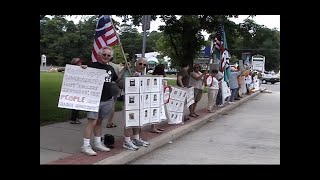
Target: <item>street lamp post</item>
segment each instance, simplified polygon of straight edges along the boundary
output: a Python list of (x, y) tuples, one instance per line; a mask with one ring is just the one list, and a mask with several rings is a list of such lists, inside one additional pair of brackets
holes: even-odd
[(253, 28), (249, 30), (249, 32), (251, 35), (251, 44), (252, 52), (254, 48), (252, 47), (254, 47), (253, 40), (254, 35), (255, 37), (254, 29)]

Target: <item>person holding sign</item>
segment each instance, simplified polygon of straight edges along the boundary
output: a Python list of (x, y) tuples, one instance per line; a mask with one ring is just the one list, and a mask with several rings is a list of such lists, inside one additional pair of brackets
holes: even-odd
[(235, 103), (234, 102), (234, 99), (236, 95), (237, 92), (238, 94), (238, 90), (239, 86), (237, 78), (241, 75), (241, 71), (238, 71), (238, 69), (231, 67), (231, 72), (229, 80), (229, 83), (231, 94), (230, 98), (229, 96), (229, 101), (227, 101), (231, 104)]
[[(72, 109), (71, 112), (71, 116), (70, 118), (71, 122), (69, 123), (74, 124), (81, 124), (81, 123), (78, 118), (79, 114), (80, 111), (78, 110)], [(71, 62), (71, 65), (75, 65), (80, 66), (82, 65), (82, 60), (79, 58), (73, 58)]]
[(216, 105), (219, 107), (223, 107), (222, 98), (222, 83), (224, 76), (219, 70), (218, 73), (215, 75), (217, 76), (215, 76), (219, 83), (219, 88), (216, 100)]
[[(141, 138), (140, 137), (141, 127), (126, 127), (126, 124), (124, 127), (124, 136), (125, 140), (123, 144), (123, 148), (130, 150), (137, 150), (140, 148), (137, 146), (142, 146), (146, 147), (150, 145), (150, 143), (146, 141), (145, 141)], [(124, 93), (125, 91), (125, 84), (124, 86), (125, 81), (123, 79), (131, 74), (128, 73), (132, 72), (133, 74), (131, 75), (135, 76), (139, 76), (143, 75), (143, 73), (147, 65), (147, 60), (144, 58), (139, 58), (136, 63), (136, 66), (129, 71), (129, 67), (127, 66), (126, 65), (120, 73), (118, 81), (124, 84), (119, 85), (123, 87), (123, 89)], [(132, 140), (131, 138), (131, 131), (133, 135), (133, 136)], [(125, 110), (125, 108), (121, 108), (123, 109), (124, 112)]]
[[(181, 64), (181, 69), (177, 74), (177, 80), (176, 82), (178, 86), (183, 88), (187, 88), (189, 84), (189, 81), (190, 77), (188, 72), (189, 66), (188, 64)], [(190, 120), (191, 119), (185, 116), (184, 117), (184, 121)], [(185, 104), (187, 104), (187, 103), (185, 99)], [(191, 110), (190, 113), (191, 115)]]
[(218, 72), (218, 70), (214, 69), (210, 72), (212, 73), (207, 77), (206, 82), (207, 80), (208, 92), (208, 100), (207, 111), (211, 113), (213, 112), (213, 108), (216, 102), (217, 95), (219, 90), (219, 83), (217, 79), (215, 77)]
[[(113, 101), (114, 101), (113, 105), (113, 109), (109, 118), (107, 122), (106, 128), (112, 128), (117, 127), (117, 125), (113, 123), (113, 119), (115, 110), (115, 106), (117, 99), (117, 98), (120, 93), (120, 89), (116, 82), (113, 81), (111, 84), (111, 91), (113, 94)], [(114, 63), (113, 60), (113, 56), (109, 61), (109, 65), (110, 65), (114, 68), (115, 72), (117, 75), (117, 77), (122, 69), (120, 66), (120, 65)]]
[[(105, 74), (105, 79), (100, 100), (99, 111), (97, 112), (87, 112), (88, 122), (84, 129), (84, 136), (83, 141), (82, 152), (88, 155), (98, 155), (92, 148), (90, 144), (90, 138), (93, 131), (94, 137), (94, 149), (101, 151), (111, 151), (102, 143), (101, 138), (102, 134), (101, 130), (102, 120), (108, 117), (112, 111), (114, 102), (113, 101), (113, 94), (111, 88), (111, 81), (117, 81), (118, 77), (112, 66), (108, 65), (109, 61), (113, 56), (113, 51), (111, 47), (107, 46), (108, 47), (102, 47), (98, 52), (98, 62), (92, 62), (89, 67), (100, 69), (104, 69), (106, 73)], [(82, 65), (81, 67), (85, 69), (87, 66)]]
[(197, 104), (201, 99), (202, 98), (203, 84), (203, 78), (207, 73), (207, 71), (204, 71), (204, 73), (200, 73), (201, 67), (199, 64), (195, 64), (193, 68), (193, 72), (190, 73), (190, 77), (189, 86), (193, 86), (194, 88), (194, 100), (195, 102), (189, 107), (190, 113), (189, 117), (198, 117), (199, 115), (195, 113), (195, 111)]
[[(160, 64), (156, 66), (152, 74), (153, 75), (159, 75), (163, 77), (165, 77), (165, 73), (164, 68), (166, 67), (162, 64)], [(161, 133), (165, 130), (157, 126), (157, 124), (152, 124), (151, 127), (151, 132), (154, 133)]]

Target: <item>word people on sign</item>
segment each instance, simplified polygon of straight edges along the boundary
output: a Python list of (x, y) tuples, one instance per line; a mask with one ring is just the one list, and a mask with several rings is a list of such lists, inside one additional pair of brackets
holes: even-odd
[(62, 95), (61, 94), (60, 99), (64, 99), (70, 101), (85, 102), (84, 99), (85, 101), (85, 97), (73, 96), (66, 95)]

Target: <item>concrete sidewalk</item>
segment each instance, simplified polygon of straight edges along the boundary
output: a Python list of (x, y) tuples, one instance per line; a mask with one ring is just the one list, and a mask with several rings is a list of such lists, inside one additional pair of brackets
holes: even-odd
[[(40, 164), (124, 164), (133, 160), (144, 154), (149, 152), (190, 131), (201, 126), (208, 121), (230, 110), (254, 97), (260, 93), (260, 91), (248, 96), (243, 94), (243, 98), (234, 104), (227, 104), (222, 108), (216, 107), (216, 113), (206, 113), (207, 99), (208, 101), (207, 94), (203, 94), (202, 100), (198, 103), (197, 112), (200, 116), (197, 118), (192, 118), (184, 124), (178, 125), (169, 125), (164, 122), (161, 126), (166, 130), (161, 134), (156, 134), (149, 132), (150, 126), (144, 127), (141, 136), (152, 144), (148, 147), (142, 147), (137, 151), (126, 150), (122, 148), (123, 139), (123, 128), (124, 124), (122, 111), (116, 112), (114, 118), (114, 122), (118, 126), (115, 128), (105, 128), (106, 124), (106, 120), (103, 121), (103, 128), (102, 130), (103, 134), (108, 133), (114, 135), (116, 139), (114, 146), (115, 148), (108, 152), (98, 152), (98, 156), (88, 156), (82, 153), (80, 149), (82, 142), (83, 129), (86, 123), (87, 119), (81, 119), (82, 124), (70, 124), (70, 122), (63, 122), (40, 127)], [(190, 111), (186, 108), (184, 112), (187, 115)]]

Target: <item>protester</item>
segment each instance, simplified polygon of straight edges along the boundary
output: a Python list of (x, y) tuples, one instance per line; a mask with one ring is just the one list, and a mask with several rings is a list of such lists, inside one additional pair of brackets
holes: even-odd
[[(125, 140), (123, 144), (123, 148), (130, 150), (137, 150), (140, 148), (137, 146), (142, 146), (146, 147), (150, 145), (150, 143), (146, 141), (145, 141), (140, 137), (141, 127), (126, 127), (126, 125), (124, 125), (124, 136)], [(143, 75), (144, 72), (147, 65), (147, 60), (144, 58), (139, 58), (136, 63), (136, 66), (133, 68), (131, 68), (127, 65), (125, 65), (119, 76), (119, 84), (124, 91), (125, 93), (125, 84), (124, 86), (125, 81), (124, 80), (130, 73), (131, 72), (133, 76), (139, 76)], [(131, 140), (131, 131), (133, 135)], [(125, 111), (124, 107), (123, 109), (122, 107), (123, 111)]]
[(217, 79), (219, 83), (217, 84), (219, 84), (219, 88), (216, 100), (216, 105), (220, 107), (223, 107), (224, 106), (222, 102), (223, 98), (222, 100), (222, 83), (224, 76), (219, 70), (218, 73), (216, 75), (216, 79)]
[[(160, 64), (156, 66), (152, 74), (152, 75), (156, 75), (160, 76), (165, 77), (165, 70), (164, 72), (165, 66), (162, 64)], [(151, 132), (154, 133), (161, 133), (165, 130), (161, 128), (156, 124), (152, 124), (151, 127)]]
[(237, 77), (241, 75), (241, 71), (239, 71), (236, 69), (232, 67), (231, 68), (231, 72), (229, 80), (230, 92), (231, 90), (231, 96), (229, 98), (229, 103), (232, 104), (234, 103), (234, 98), (236, 94), (237, 92), (238, 94), (238, 86), (239, 88)]
[[(81, 124), (81, 122), (79, 120), (79, 112), (81, 111), (74, 109), (71, 110), (71, 114), (70, 118), (71, 122), (69, 123), (74, 124)], [(73, 58), (71, 62), (71, 65), (75, 65), (79, 66), (83, 64), (82, 63), (83, 61), (79, 58)]]
[(216, 100), (219, 89), (219, 84), (217, 83), (219, 83), (217, 79), (214, 77), (218, 74), (218, 70), (214, 69), (210, 72), (212, 73), (209, 75), (212, 79), (212, 80), (210, 84), (207, 84), (208, 88), (208, 100), (207, 111), (212, 113), (213, 112), (213, 108), (216, 103)]
[[(181, 69), (177, 74), (177, 80), (176, 82), (179, 87), (186, 88), (189, 86), (189, 81), (190, 77), (188, 72), (189, 66), (188, 64), (181, 64)], [(184, 121), (190, 120), (191, 119), (185, 116), (184, 117)], [(186, 105), (186, 99), (184, 104)], [(191, 115), (191, 112), (190, 113)]]
[(201, 99), (202, 98), (203, 84), (203, 78), (207, 72), (205, 70), (203, 74), (200, 72), (201, 68), (201, 67), (199, 64), (195, 64), (193, 67), (193, 72), (190, 73), (190, 77), (189, 86), (193, 86), (194, 88), (194, 100), (195, 102), (189, 107), (190, 113), (189, 117), (198, 117), (199, 115), (195, 113), (195, 111), (197, 104)]
[[(109, 61), (113, 56), (113, 52), (112, 48), (107, 46), (108, 47), (102, 47), (98, 52), (98, 57), (97, 62), (91, 63), (89, 67), (94, 68), (106, 70), (105, 77), (105, 81), (104, 83), (100, 100), (99, 111), (97, 112), (87, 112), (88, 122), (84, 129), (84, 136), (83, 141), (82, 152), (88, 155), (98, 155), (92, 148), (90, 144), (90, 138), (93, 131), (94, 137), (94, 144), (93, 148), (100, 151), (111, 151), (103, 144), (101, 140), (102, 133), (101, 131), (101, 127), (103, 119), (108, 117), (108, 115), (112, 112), (113, 102), (113, 98), (111, 90), (111, 81), (117, 81), (118, 77), (114, 70), (112, 66), (108, 65)], [(81, 67), (85, 68), (87, 67), (82, 65)]]
[[(113, 98), (113, 104), (112, 111), (108, 119), (107, 123), (106, 128), (112, 128), (117, 127), (117, 125), (113, 123), (113, 119), (115, 111), (115, 105), (118, 97), (120, 93), (120, 89), (116, 82), (114, 81), (112, 81), (111, 84), (111, 90)], [(113, 56), (109, 61), (109, 65), (113, 67), (117, 76), (119, 76), (119, 74), (122, 69), (120, 66), (120, 65), (114, 63), (113, 60)]]

